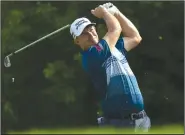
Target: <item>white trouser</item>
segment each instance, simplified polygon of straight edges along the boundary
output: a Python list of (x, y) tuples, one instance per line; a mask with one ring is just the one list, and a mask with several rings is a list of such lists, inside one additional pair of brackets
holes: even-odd
[(151, 122), (149, 117), (147, 116), (144, 117), (136, 120), (135, 121), (135, 132), (148, 132), (148, 130), (149, 130), (151, 126)]

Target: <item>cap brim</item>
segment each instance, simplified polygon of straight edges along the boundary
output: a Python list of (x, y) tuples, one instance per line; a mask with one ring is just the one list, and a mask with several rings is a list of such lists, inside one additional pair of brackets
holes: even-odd
[(76, 36), (80, 36), (83, 31), (87, 26), (92, 25), (96, 25), (96, 23), (86, 23), (88, 24), (84, 25), (81, 27), (80, 28), (77, 34), (76, 35)]

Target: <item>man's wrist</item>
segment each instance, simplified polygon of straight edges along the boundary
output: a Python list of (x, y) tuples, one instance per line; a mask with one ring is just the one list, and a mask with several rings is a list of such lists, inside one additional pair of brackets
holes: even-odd
[(118, 9), (114, 14), (114, 15), (117, 19), (120, 15), (120, 11)]
[(105, 19), (107, 15), (108, 15), (112, 14), (110, 13), (106, 10), (104, 10), (103, 13), (102, 18)]

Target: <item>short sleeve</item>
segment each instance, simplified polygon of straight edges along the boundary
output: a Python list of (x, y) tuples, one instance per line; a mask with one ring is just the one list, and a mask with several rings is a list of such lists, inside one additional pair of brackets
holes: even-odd
[(122, 37), (120, 37), (117, 42), (116, 44), (116, 48), (124, 54), (128, 53), (127, 52), (124, 46), (124, 38)]

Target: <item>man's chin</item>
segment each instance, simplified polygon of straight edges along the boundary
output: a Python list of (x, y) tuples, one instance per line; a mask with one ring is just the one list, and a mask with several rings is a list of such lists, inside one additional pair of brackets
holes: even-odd
[(93, 44), (97, 44), (98, 42), (98, 40), (96, 39), (92, 39), (91, 42)]
[(94, 44), (98, 44), (98, 41), (97, 40), (93, 40), (92, 43)]

